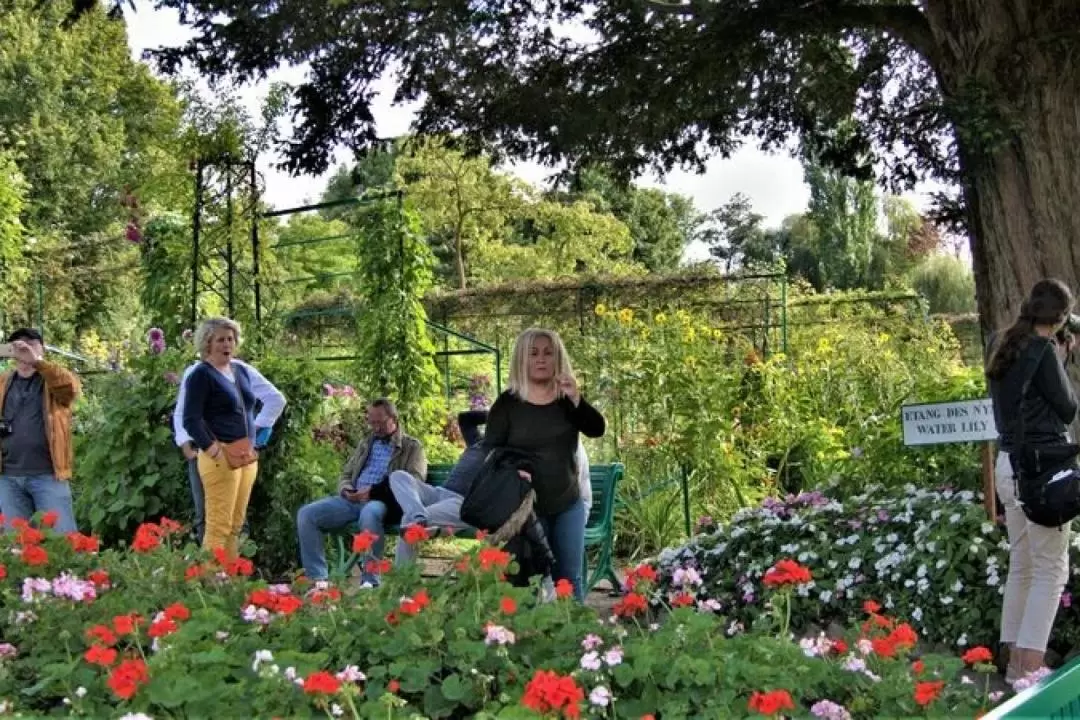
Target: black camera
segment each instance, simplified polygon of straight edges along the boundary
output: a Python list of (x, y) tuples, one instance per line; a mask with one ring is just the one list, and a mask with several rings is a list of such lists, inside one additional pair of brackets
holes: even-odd
[(10, 420), (6, 418), (0, 418), (0, 439), (5, 438), (10, 436), (13, 432), (12, 424)]
[(1080, 315), (1071, 314), (1068, 315), (1064, 324), (1055, 335), (1056, 340), (1063, 345), (1071, 345), (1076, 335), (1080, 335)]

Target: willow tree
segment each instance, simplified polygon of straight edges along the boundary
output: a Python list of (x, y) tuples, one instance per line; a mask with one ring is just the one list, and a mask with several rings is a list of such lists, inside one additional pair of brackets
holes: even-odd
[(1034, 278), (1052, 273), (1074, 284), (1080, 277), (1080, 253), (1073, 249), (1080, 234), (1080, 70), (1080, 4), (1073, 0), (700, 0), (518, 1), (280, 0), (157, 0), (159, 6), (176, 7), (195, 34), (187, 45), (157, 54), (164, 68), (172, 70), (189, 60), (205, 73), (255, 79), (282, 63), (309, 63), (308, 79), (296, 89), (297, 130), (286, 146), (291, 169), (321, 172), (338, 142), (362, 151), (377, 139), (371, 107), (378, 79), (391, 73), (400, 81), (396, 101), (420, 101), (416, 128), (422, 132), (458, 132), (490, 148), (551, 163), (603, 162), (629, 175), (648, 168), (699, 167), (711, 153), (729, 154), (748, 136), (767, 148), (781, 148), (795, 135), (832, 165), (863, 178), (874, 176), (894, 191), (931, 177), (961, 189), (941, 207), (970, 231), (980, 309), (987, 324), (1001, 323)]

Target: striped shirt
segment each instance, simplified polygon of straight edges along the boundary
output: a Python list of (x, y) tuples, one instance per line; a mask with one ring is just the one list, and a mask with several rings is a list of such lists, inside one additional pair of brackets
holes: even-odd
[(391, 459), (393, 451), (393, 445), (389, 439), (374, 439), (364, 466), (355, 481), (354, 486), (357, 490), (375, 485), (382, 481), (388, 474)]

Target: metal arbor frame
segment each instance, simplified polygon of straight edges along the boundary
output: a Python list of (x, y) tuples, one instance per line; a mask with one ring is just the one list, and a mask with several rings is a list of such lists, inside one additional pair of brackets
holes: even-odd
[[(230, 318), (237, 314), (237, 283), (245, 281), (253, 296), (252, 306), (257, 327), (261, 322), (259, 276), (259, 221), (261, 217), (259, 205), (259, 179), (254, 158), (239, 158), (229, 155), (200, 159), (195, 162), (194, 208), (192, 218), (191, 304), (190, 319), (192, 327), (198, 322), (200, 296), (210, 292), (222, 301)], [(241, 223), (248, 223), (247, 233), (251, 244), (251, 266), (246, 278), (238, 267), (234, 228)]]
[[(404, 195), (401, 190), (376, 190), (357, 197), (266, 211), (260, 208), (260, 178), (253, 158), (239, 159), (229, 156), (199, 159), (195, 164), (195, 202), (192, 220), (191, 304), (190, 313), (192, 327), (197, 322), (200, 298), (209, 293), (221, 300), (229, 316), (235, 316), (240, 304), (238, 291), (245, 290), (251, 292), (251, 308), (257, 332), (262, 331), (265, 315), (264, 282), (260, 274), (261, 251), (260, 221), (333, 208), (394, 200), (401, 207)], [(433, 354), (444, 359), (444, 379), (448, 398), (453, 390), (448, 358), (461, 355), (493, 354), (497, 392), (501, 392), (502, 354), (498, 348), (455, 330), (445, 324), (427, 320), (427, 327), (443, 335), (443, 348)], [(354, 309), (341, 306), (316, 310), (299, 310), (289, 314), (292, 319), (326, 316), (352, 316)], [(239, 267), (236, 227), (246, 225), (244, 233), (250, 240), (250, 269)], [(317, 238), (279, 242), (269, 247), (276, 250), (337, 240), (344, 236)], [(356, 359), (351, 354), (313, 358), (319, 361), (329, 362)], [(281, 282), (296, 283), (325, 278), (311, 277), (286, 278)], [(471, 346), (464, 349), (451, 349), (451, 337)], [(345, 277), (357, 275), (360, 271), (344, 271), (325, 277)]]

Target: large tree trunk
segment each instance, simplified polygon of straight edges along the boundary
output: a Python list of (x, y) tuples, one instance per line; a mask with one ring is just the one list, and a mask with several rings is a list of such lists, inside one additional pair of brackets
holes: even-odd
[(979, 313), (985, 333), (1011, 322), (1031, 284), (1043, 277), (1058, 277), (1080, 295), (1080, 116), (1080, 74), (1071, 59), (1080, 47), (1075, 35), (1078, 12), (1076, 0), (927, 0), (925, 9), (937, 46), (936, 65), (943, 91), (952, 108), (964, 177)]

